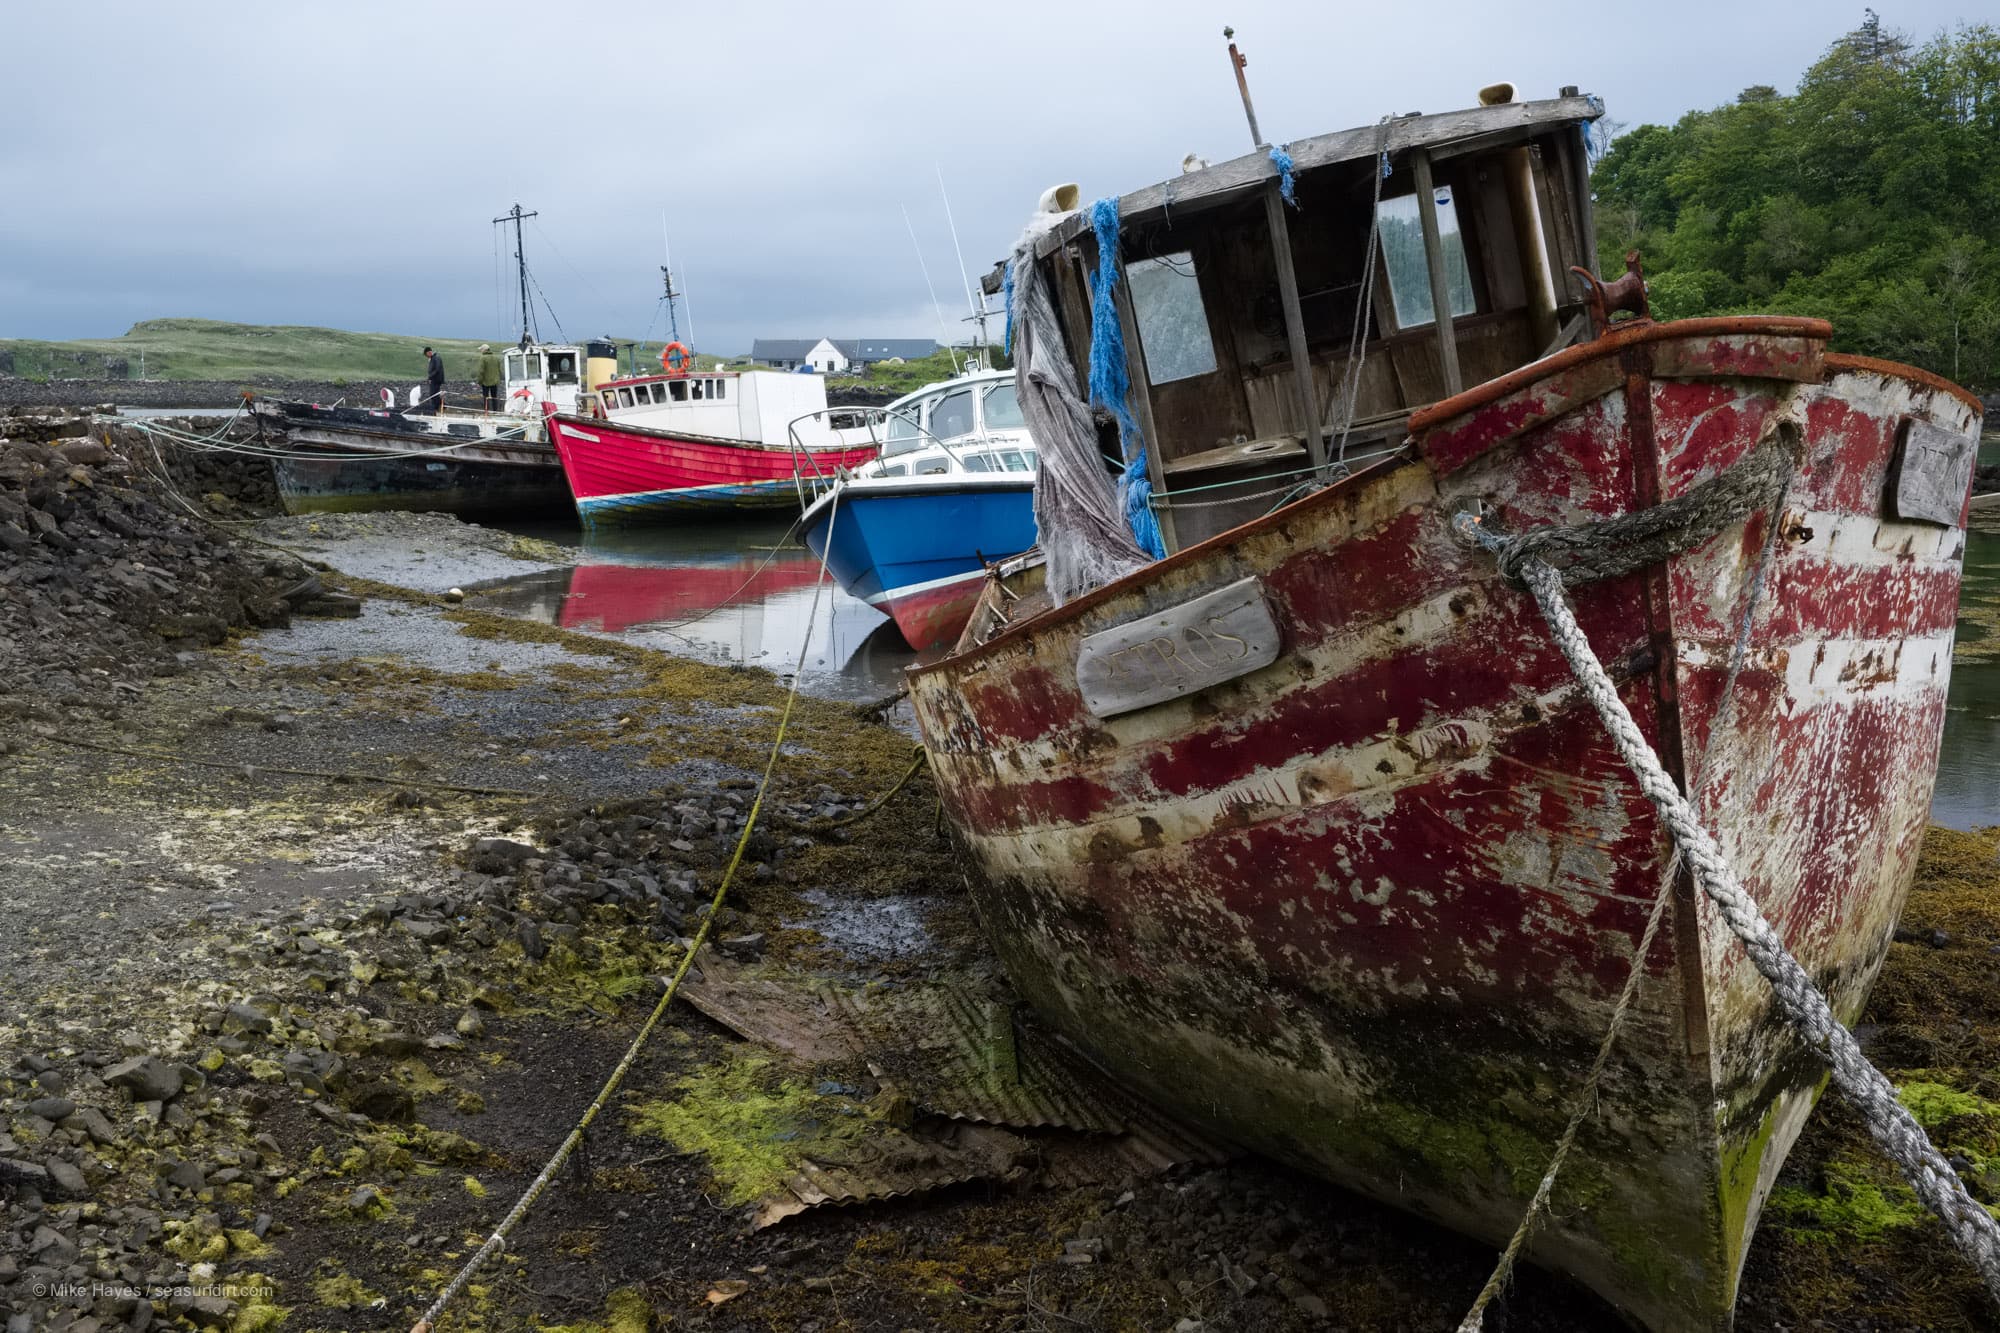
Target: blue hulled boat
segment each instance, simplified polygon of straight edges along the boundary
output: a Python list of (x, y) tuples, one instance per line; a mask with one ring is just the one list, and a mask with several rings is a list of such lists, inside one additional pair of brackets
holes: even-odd
[(1036, 542), (1033, 502), (1035, 451), (1020, 413), (1012, 370), (981, 370), (929, 386), (892, 403), (886, 411), (885, 438), (879, 458), (837, 481), (808, 508), (803, 520), (804, 539), (848, 592), (892, 617), (910, 646), (921, 651), (956, 640), (979, 597), (987, 563), (1025, 551)]

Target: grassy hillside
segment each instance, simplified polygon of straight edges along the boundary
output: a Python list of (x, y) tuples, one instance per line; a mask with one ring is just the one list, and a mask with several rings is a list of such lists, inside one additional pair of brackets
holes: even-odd
[(0, 353), (12, 352), (15, 375), (36, 378), (120, 378), (117, 361), (125, 362), (124, 377), (138, 378), (142, 362), (147, 379), (245, 381), (267, 378), (325, 382), (358, 381), (418, 381), (423, 375), (422, 347), (430, 344), (441, 354), (452, 379), (470, 379), (480, 340), (354, 332), (306, 326), (259, 326), (198, 319), (143, 320), (119, 338), (51, 342), (23, 339), (0, 339)]

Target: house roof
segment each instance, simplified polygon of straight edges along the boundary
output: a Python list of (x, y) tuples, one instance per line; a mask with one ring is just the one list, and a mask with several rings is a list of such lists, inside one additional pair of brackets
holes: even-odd
[(833, 339), (833, 344), (850, 360), (876, 361), (896, 357), (907, 359), (918, 359), (932, 355), (939, 349), (937, 343), (930, 339), (873, 339)]
[(801, 360), (823, 340), (818, 338), (760, 339), (753, 340), (751, 358), (755, 360)]

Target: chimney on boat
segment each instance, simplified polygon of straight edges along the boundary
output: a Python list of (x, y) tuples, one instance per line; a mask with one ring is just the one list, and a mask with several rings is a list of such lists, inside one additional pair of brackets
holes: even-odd
[(607, 338), (587, 340), (585, 344), (585, 363), (584, 392), (594, 391), (603, 383), (618, 376), (615, 344)]

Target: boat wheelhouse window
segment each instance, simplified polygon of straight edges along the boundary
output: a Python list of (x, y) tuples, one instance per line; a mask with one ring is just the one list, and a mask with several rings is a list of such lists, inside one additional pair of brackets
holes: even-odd
[(1010, 451), (1003, 452), (1000, 456), (1004, 470), (1012, 472), (1033, 471), (1033, 460), (1021, 451)]
[(672, 401), (677, 402), (686, 402), (688, 397), (687, 386), (687, 381), (676, 380), (671, 382), (668, 387)]
[(1199, 282), (1190, 252), (1181, 252), (1139, 261), (1128, 266), (1126, 272), (1149, 380), (1155, 386), (1210, 373), (1217, 367)]
[(656, 381), (648, 385), (648, 394), (650, 402), (655, 404), (665, 402), (664, 389), (662, 384)]
[(907, 469), (903, 463), (893, 465), (885, 465), (880, 468), (879, 475), (886, 477), (892, 476), (899, 477), (906, 475)]
[(630, 407), (635, 406), (633, 392), (630, 388), (623, 388), (619, 390), (619, 397), (621, 405), (625, 407)]
[(727, 396), (727, 381), (718, 379), (711, 381), (711, 397), (716, 400), (724, 400)]
[(995, 460), (991, 455), (983, 454), (968, 454), (963, 456), (962, 461), (966, 472), (985, 473), (995, 471)]
[(551, 353), (548, 358), (549, 378), (551, 384), (569, 384), (578, 382), (575, 353)]
[(529, 379), (539, 379), (542, 375), (541, 355), (537, 353), (529, 353), (523, 358), (524, 378)]
[(923, 436), (918, 419), (919, 405), (914, 404), (886, 414), (885, 442), (880, 452), (886, 457), (908, 452), (918, 447)]
[(940, 459), (933, 461), (918, 460), (912, 463), (913, 475), (931, 475), (947, 473), (949, 465), (945, 460)]
[[(1403, 330), (1434, 324), (1435, 319), (1419, 202), (1415, 194), (1382, 201), (1378, 207), (1381, 249), (1391, 289), (1395, 322)], [(1434, 193), (1452, 316), (1457, 317), (1475, 313), (1476, 303), (1465, 247), (1450, 188), (1439, 186)]]
[(1025, 423), (1019, 404), (1016, 383), (1002, 382), (994, 385), (986, 391), (982, 401), (983, 424), (986, 431), (1025, 429)]
[(972, 390), (964, 389), (947, 394), (936, 400), (931, 409), (930, 424), (931, 435), (938, 440), (948, 440), (973, 433), (975, 428)]

